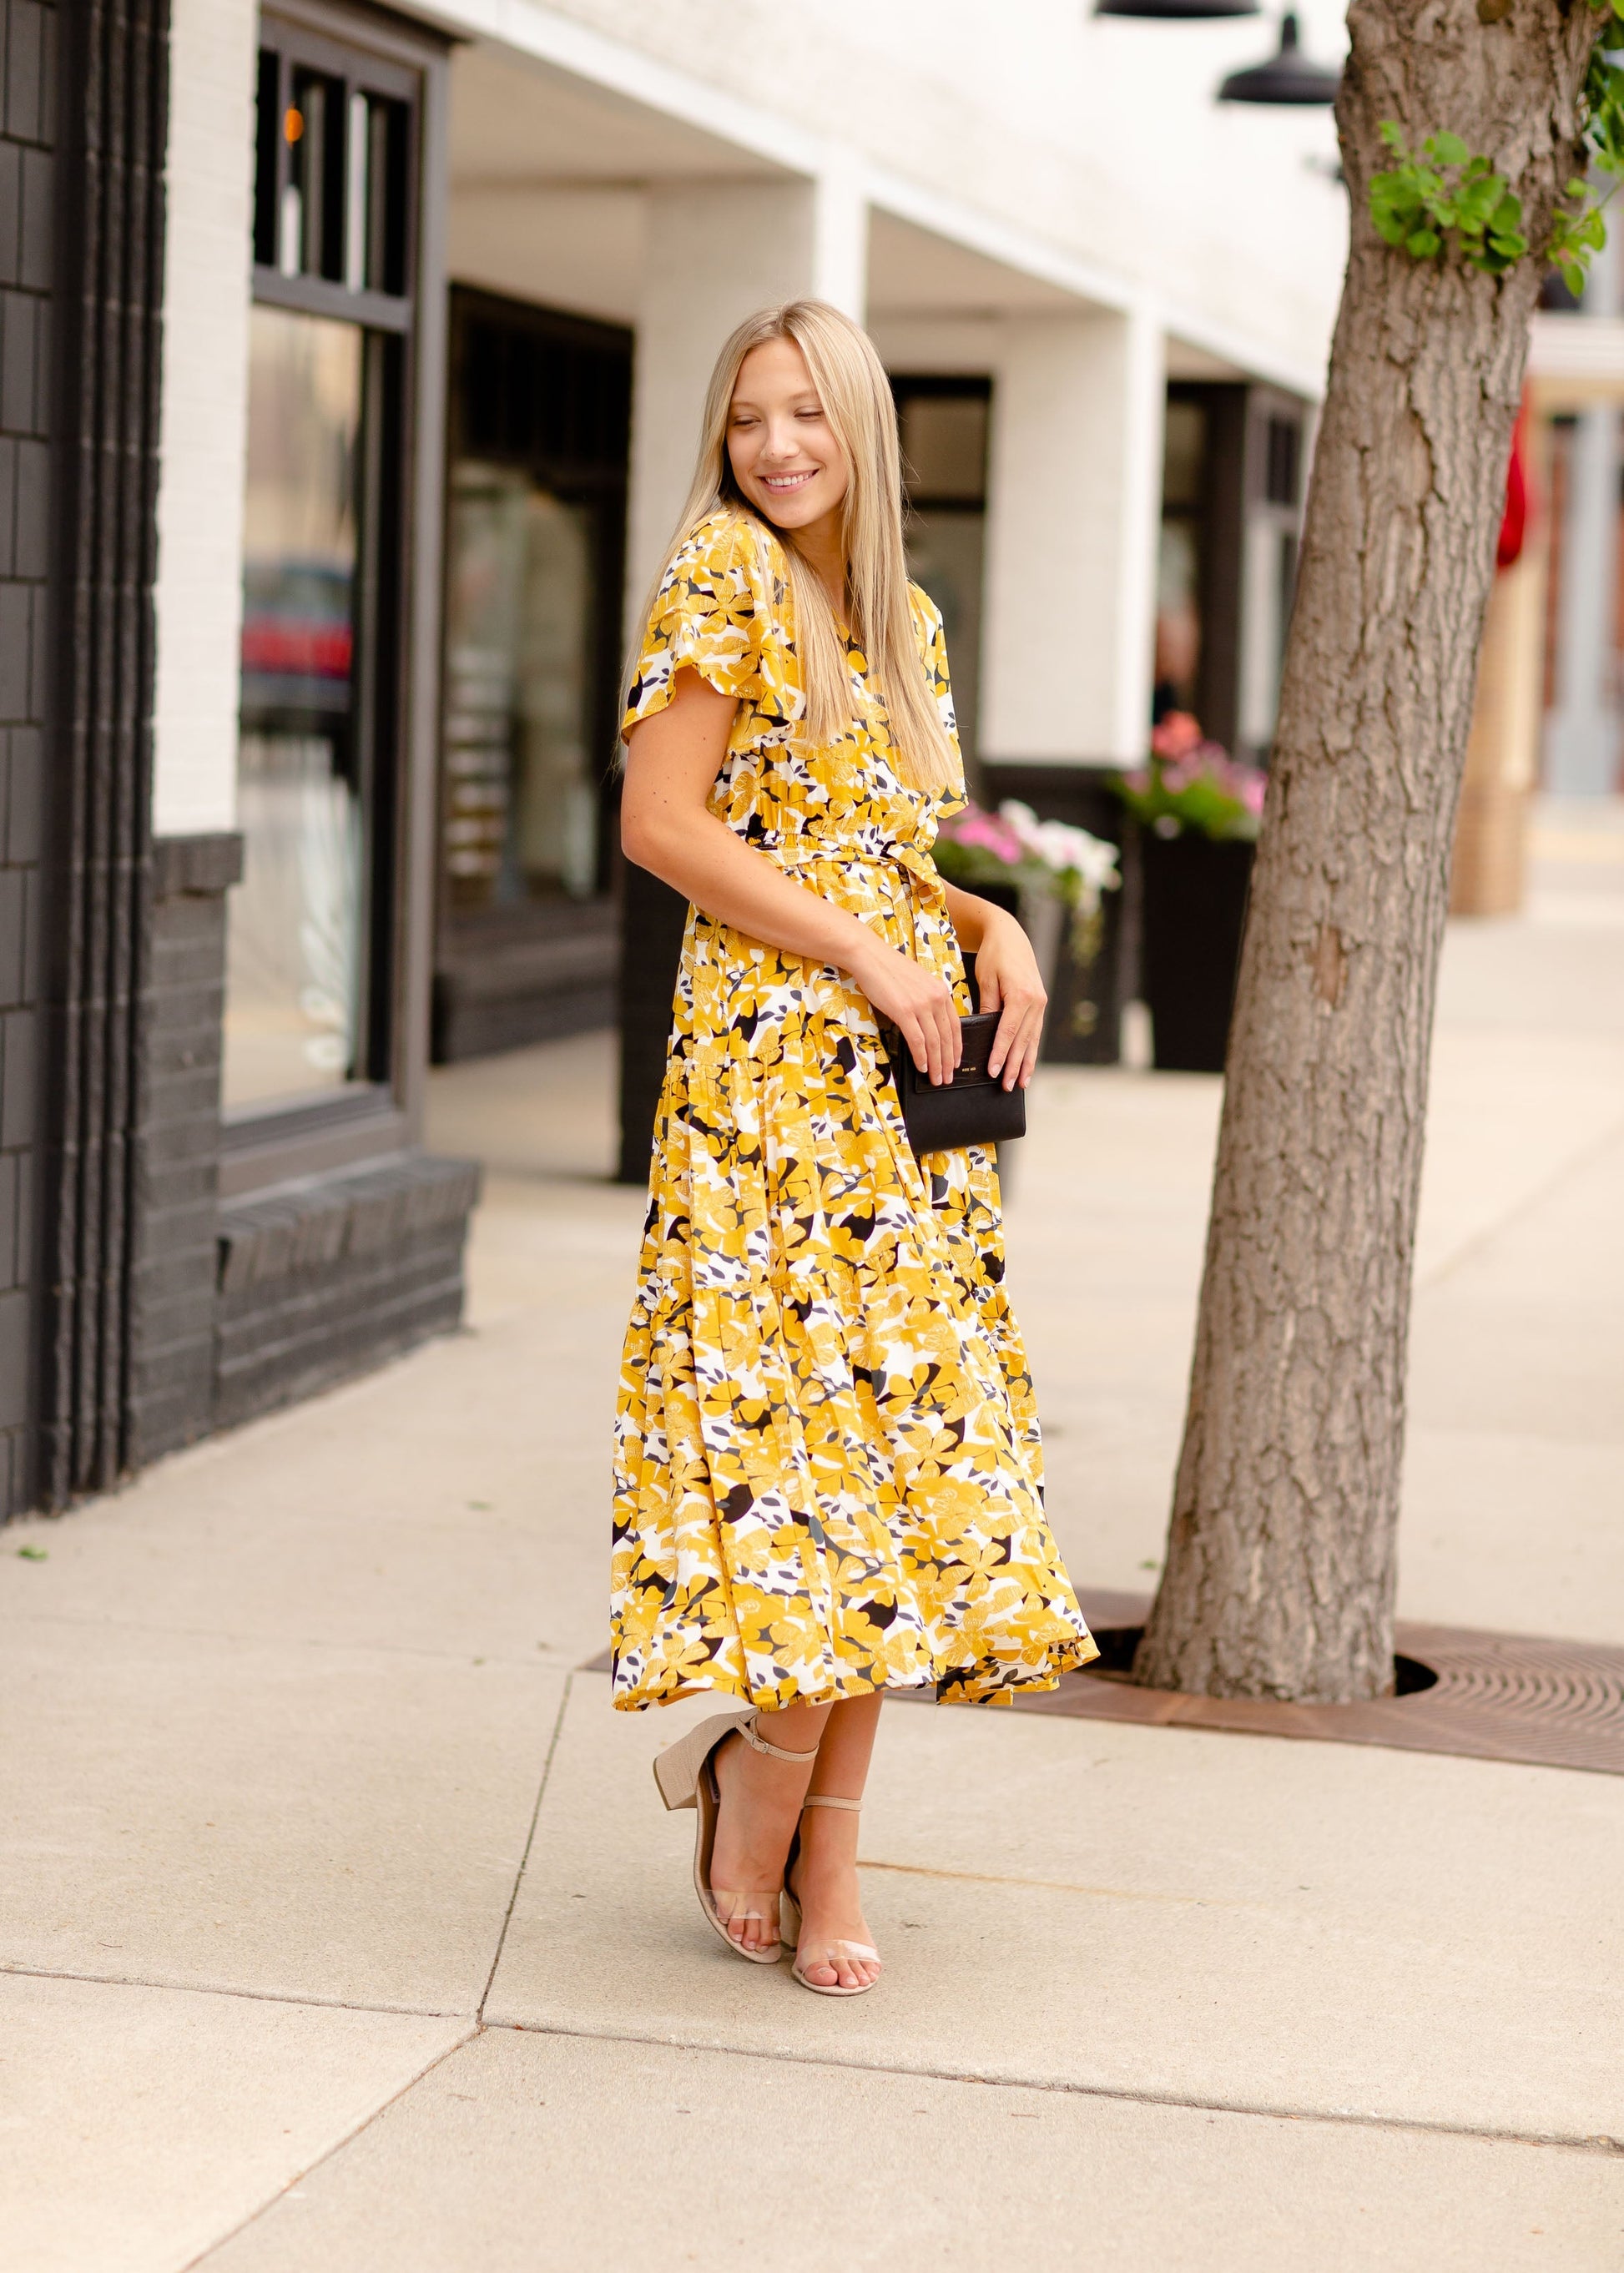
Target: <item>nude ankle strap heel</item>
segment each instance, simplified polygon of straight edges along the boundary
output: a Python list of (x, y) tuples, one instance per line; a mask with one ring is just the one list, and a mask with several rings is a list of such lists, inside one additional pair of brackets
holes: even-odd
[[(800, 1834), (797, 1829), (786, 1865), (785, 1886), (780, 1902), (780, 1933), (796, 1947), (791, 1970), (794, 1978), (812, 1993), (828, 1996), (848, 1997), (861, 1995), (875, 1985), (875, 1982), (848, 1985), (814, 1983), (807, 1976), (799, 1946), (802, 1925), (801, 1907), (790, 1883), (800, 1852)], [(837, 1939), (808, 1962), (820, 1964), (857, 1961), (879, 1965), (883, 1962), (877, 1951), (867, 1945)], [(808, 1794), (802, 1804), (802, 1810), (822, 1806), (859, 1814), (862, 1802), (829, 1794)]]
[(732, 1919), (764, 1920), (772, 1914), (763, 1909), (734, 1909), (722, 1917), (710, 1876), (720, 1797), (713, 1763), (719, 1746), (736, 1733), (756, 1752), (785, 1761), (809, 1761), (816, 1752), (795, 1752), (774, 1745), (758, 1734), (754, 1713), (713, 1715), (657, 1757), (652, 1766), (656, 1782), (666, 1810), (695, 1809), (697, 1813), (693, 1880), (704, 1917), (719, 1937), (738, 1956), (757, 1964), (777, 1964), (781, 1951), (778, 1940), (759, 1948), (747, 1947), (727, 1931)]
[[(816, 1758), (817, 1746), (807, 1752), (792, 1751), (774, 1745), (759, 1734), (759, 1714), (752, 1714), (736, 1722), (737, 1732), (748, 1745), (759, 1753), (782, 1760), (793, 1762)], [(856, 1804), (849, 1802), (823, 1803), (815, 1800), (803, 1800), (802, 1804), (832, 1804), (841, 1805)]]

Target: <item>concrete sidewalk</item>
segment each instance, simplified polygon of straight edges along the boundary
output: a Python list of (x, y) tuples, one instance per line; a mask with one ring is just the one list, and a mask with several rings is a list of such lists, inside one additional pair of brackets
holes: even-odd
[[(433, 1142), (487, 1160), (469, 1332), (327, 1398), (168, 1462), (117, 1500), (0, 1534), (6, 1780), (0, 1897), (0, 2262), (12, 2273), (532, 2273), (649, 2262), (793, 2273), (1012, 2260), (1158, 2273), (1614, 2273), (1624, 2265), (1624, 1989), (1618, 1945), (1624, 1780), (1472, 1760), (1027, 1715), (891, 1707), (865, 1827), (866, 1894), (889, 1969), (871, 1998), (829, 2002), (727, 1958), (701, 1925), (687, 1878), (690, 1821), (658, 1811), (647, 1764), (705, 1707), (619, 1717), (586, 1662), (603, 1647), (606, 1434), (642, 1201), (601, 1182), (610, 1147), (608, 1050), (596, 1037), (438, 1076)], [(1624, 835), (1615, 809), (1547, 814), (1530, 914), (1454, 928), (1444, 977), (1415, 1334), (1402, 1608), (1419, 1618), (1624, 1642)], [(1010, 1220), (1012, 1277), (1046, 1414), (1054, 1519), (1079, 1582), (1146, 1587), (1160, 1555), (1192, 1321), (1219, 1084), (1205, 1078), (1054, 1070), (1044, 1076)]]

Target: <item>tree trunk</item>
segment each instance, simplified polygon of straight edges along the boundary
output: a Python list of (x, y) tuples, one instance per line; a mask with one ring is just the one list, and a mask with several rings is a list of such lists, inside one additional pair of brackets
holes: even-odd
[(1369, 178), (1388, 162), (1379, 126), (1398, 120), (1411, 147), (1446, 128), (1486, 155), (1522, 199), (1530, 244), (1547, 242), (1554, 199), (1578, 170), (1578, 95), (1602, 17), (1584, 0), (1516, 0), (1500, 21), (1495, 0), (1354, 0), (1338, 120), (1351, 206), (1350, 247), (1315, 460), (1268, 793), (1236, 1001), (1195, 1354), (1164, 1575), (1133, 1669), (1138, 1682), (1199, 1694), (1349, 1702), (1388, 1692), (1408, 1318), (1437, 964), (1447, 903), (1450, 845), (1513, 426), (1543, 263), (1533, 252), (1499, 280), (1470, 270), (1455, 251), (1425, 261), (1384, 244), (1368, 218)]

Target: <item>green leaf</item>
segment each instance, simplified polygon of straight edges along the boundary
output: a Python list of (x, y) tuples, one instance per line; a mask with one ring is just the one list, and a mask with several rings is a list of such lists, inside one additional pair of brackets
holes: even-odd
[(1433, 156), (1441, 163), (1452, 166), (1464, 165), (1470, 155), (1468, 145), (1457, 135), (1446, 131), (1430, 138), (1425, 146), (1428, 154)]
[(1406, 249), (1417, 259), (1432, 258), (1440, 251), (1441, 240), (1435, 231), (1425, 227), (1412, 232), (1406, 240)]
[[(1402, 131), (1397, 121), (1389, 119), (1381, 122), (1379, 130), (1381, 139), (1390, 148), (1402, 148), (1403, 145)], [(1620, 14), (1624, 14), (1624, 4), (1620, 4), (1620, 0), (1614, 0), (1615, 6), (1619, 6)]]
[(1528, 239), (1522, 235), (1495, 236), (1491, 238), (1492, 248), (1507, 265), (1524, 255), (1528, 250)]
[(19, 1547), (15, 1552), (20, 1558), (34, 1561), (41, 1561), (49, 1559), (49, 1550), (41, 1547), (32, 1544), (26, 1544)]
[(1583, 293), (1585, 279), (1585, 272), (1583, 263), (1565, 259), (1558, 264), (1563, 281), (1569, 291), (1576, 297)]
[(1514, 234), (1519, 229), (1522, 220), (1522, 207), (1520, 199), (1514, 195), (1507, 194), (1501, 198), (1490, 216), (1489, 224), (1491, 229), (1500, 234)]

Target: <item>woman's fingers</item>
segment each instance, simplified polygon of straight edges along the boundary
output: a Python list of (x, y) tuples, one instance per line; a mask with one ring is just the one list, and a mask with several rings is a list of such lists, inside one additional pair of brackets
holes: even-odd
[(883, 961), (875, 979), (869, 981), (870, 995), (879, 1011), (895, 1025), (914, 1065), (936, 1086), (951, 1081), (961, 1054), (962, 1037), (951, 989), (946, 980), (921, 968), (895, 950)]
[(931, 1004), (931, 1027), (935, 1046), (935, 1060), (932, 1075), (933, 1081), (942, 1084), (951, 1083), (958, 1061), (959, 1040), (957, 1015), (945, 982), (940, 982), (941, 991)]
[(1011, 997), (1005, 1006), (989, 1059), (989, 1071), (995, 1079), (1002, 1076), (1005, 1090), (1026, 1086), (1036, 1066), (1046, 999)]
[(1023, 1090), (1037, 1070), (1037, 1053), (1044, 1035), (1044, 1002), (1034, 1002), (1026, 1016), (1026, 1031), (1021, 1039), (1021, 1069), (1017, 1076)]
[[(996, 1080), (1008, 1069), (1012, 1069), (1018, 1062), (1017, 1046), (1024, 1024), (1024, 1014), (1018, 1004), (1009, 1001), (1004, 1007), (989, 1059), (989, 1073)], [(996, 1005), (986, 1005), (989, 1009)]]
[(951, 1081), (959, 1065), (962, 1051), (962, 1033), (957, 1009), (950, 991), (944, 981), (944, 990), (938, 1011), (944, 1034), (944, 1079)]

